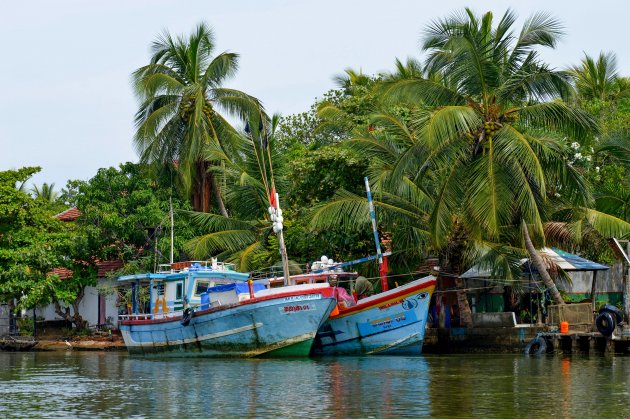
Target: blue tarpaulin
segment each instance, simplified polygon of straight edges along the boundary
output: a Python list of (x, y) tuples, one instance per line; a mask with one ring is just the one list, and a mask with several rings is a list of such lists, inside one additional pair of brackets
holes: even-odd
[[(247, 282), (241, 282), (237, 283), (223, 284), (208, 288), (207, 291), (208, 293), (217, 292), (225, 292), (234, 290), (238, 294), (249, 293), (249, 288)], [(265, 284), (256, 283), (252, 283), (254, 292), (260, 291), (266, 289)]]

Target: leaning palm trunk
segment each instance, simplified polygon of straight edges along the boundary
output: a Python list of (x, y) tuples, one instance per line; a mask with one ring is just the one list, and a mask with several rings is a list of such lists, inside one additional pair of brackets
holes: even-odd
[(527, 226), (523, 219), (522, 226), (523, 236), (526, 248), (529, 254), (531, 261), (538, 271), (545, 285), (550, 292), (555, 304), (565, 304), (556, 286), (548, 272), (542, 258), (533, 245)]

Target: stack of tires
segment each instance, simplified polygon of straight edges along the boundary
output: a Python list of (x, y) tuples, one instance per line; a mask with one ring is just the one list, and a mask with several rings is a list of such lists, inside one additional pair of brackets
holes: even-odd
[(617, 325), (623, 323), (623, 312), (615, 306), (607, 304), (600, 308), (598, 316), (596, 318), (596, 326), (599, 332), (604, 336), (611, 336)]

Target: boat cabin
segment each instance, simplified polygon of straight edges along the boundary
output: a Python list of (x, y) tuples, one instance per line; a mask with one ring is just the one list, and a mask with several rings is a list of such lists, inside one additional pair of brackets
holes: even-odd
[[(130, 286), (131, 294), (127, 314), (118, 316), (122, 321), (130, 318), (143, 319), (168, 317), (176, 313), (180, 316), (185, 307), (201, 307), (203, 298), (209, 304), (208, 291), (220, 286), (239, 284), (246, 287), (250, 274), (235, 272), (233, 264), (218, 262), (213, 258), (211, 261), (191, 261), (160, 265), (157, 272), (122, 276), (117, 279), (121, 287)], [(213, 300), (218, 304), (225, 304), (230, 302), (226, 294)], [(257, 281), (256, 287), (265, 287), (265, 281)], [(233, 287), (232, 293), (237, 301), (239, 297), (235, 291), (237, 287)]]

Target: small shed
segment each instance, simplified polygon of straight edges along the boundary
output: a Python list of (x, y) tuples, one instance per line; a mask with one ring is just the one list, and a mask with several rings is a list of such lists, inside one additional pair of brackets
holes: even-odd
[[(550, 246), (539, 251), (546, 258), (552, 261), (568, 274), (571, 280), (561, 279), (556, 281), (557, 288), (564, 293), (567, 302), (577, 302), (585, 300), (600, 301), (616, 304), (622, 300), (623, 282), (623, 271), (620, 263), (610, 267)], [(477, 266), (473, 267), (459, 277), (466, 280), (467, 288), (472, 289), (469, 293), (469, 298), (471, 305), (481, 311), (505, 311), (505, 288), (500, 280), (493, 279), (491, 271)], [(522, 259), (522, 282), (539, 281), (538, 273), (528, 259)]]

